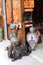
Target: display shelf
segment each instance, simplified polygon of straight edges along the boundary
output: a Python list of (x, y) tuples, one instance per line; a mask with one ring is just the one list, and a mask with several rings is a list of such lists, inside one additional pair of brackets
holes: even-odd
[(33, 11), (34, 5), (34, 0), (24, 0), (24, 11)]

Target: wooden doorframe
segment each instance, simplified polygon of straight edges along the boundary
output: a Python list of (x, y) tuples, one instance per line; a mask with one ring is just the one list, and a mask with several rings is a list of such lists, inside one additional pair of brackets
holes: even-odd
[(6, 41), (7, 39), (7, 29), (6, 18), (6, 10), (5, 6), (6, 8), (5, 4), (5, 0), (2, 0), (2, 5), (3, 15), (4, 27), (4, 36)]

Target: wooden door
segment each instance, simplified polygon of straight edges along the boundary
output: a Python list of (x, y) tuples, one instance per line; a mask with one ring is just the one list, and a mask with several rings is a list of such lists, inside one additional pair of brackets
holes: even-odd
[[(22, 41), (22, 17), (21, 4), (21, 0), (6, 0), (6, 12), (7, 16), (6, 14), (7, 18), (7, 25), (9, 25), (12, 23), (12, 22), (15, 23), (17, 22), (21, 24), (21, 28), (19, 29), (19, 33), (18, 34)], [(9, 26), (8, 26), (8, 38), (10, 34), (10, 30)]]

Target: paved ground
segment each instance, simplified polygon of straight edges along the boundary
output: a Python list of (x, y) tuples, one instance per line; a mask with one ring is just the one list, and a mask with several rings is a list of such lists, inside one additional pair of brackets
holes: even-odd
[(40, 62), (43, 63), (43, 44), (39, 44), (37, 47), (37, 49), (31, 53), (31, 56)]
[(11, 61), (12, 60), (8, 58), (7, 51), (5, 50), (6, 46), (8, 46), (10, 43), (8, 40), (6, 41), (0, 42), (0, 65), (43, 65), (43, 63), (40, 62), (30, 55), (28, 56), (22, 57), (22, 59), (17, 60), (13, 62)]
[(36, 50), (31, 53), (31, 56), (40, 62), (43, 63), (43, 34), (41, 37), (42, 39), (42, 43), (38, 45)]

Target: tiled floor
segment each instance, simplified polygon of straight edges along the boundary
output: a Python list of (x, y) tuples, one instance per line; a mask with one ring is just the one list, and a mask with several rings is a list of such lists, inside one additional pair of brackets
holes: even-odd
[[(37, 60), (37, 59), (32, 56), (32, 54), (28, 56), (25, 56), (20, 59), (16, 61), (12, 62), (11, 59), (8, 58), (7, 51), (5, 50), (6, 46), (8, 46), (10, 43), (8, 40), (6, 41), (0, 42), (0, 65), (4, 65), (2, 64), (7, 65), (43, 65), (43, 63), (42, 63), (38, 61)], [(40, 52), (42, 48), (40, 46)], [(37, 49), (39, 50), (39, 46)], [(42, 47), (43, 47), (43, 46), (42, 45)], [(36, 54), (36, 51), (35, 52)], [(33, 51), (33, 53), (34, 53), (34, 52)], [(38, 52), (38, 54), (39, 54), (39, 53)]]

